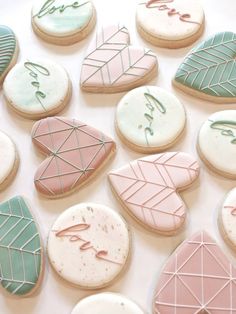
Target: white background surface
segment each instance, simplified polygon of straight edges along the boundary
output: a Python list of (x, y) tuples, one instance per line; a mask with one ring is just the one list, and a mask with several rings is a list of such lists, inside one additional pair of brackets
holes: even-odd
[[(100, 129), (115, 139), (118, 147), (116, 157), (94, 181), (69, 197), (58, 200), (47, 200), (39, 196), (35, 190), (33, 183), (34, 173), (42, 160), (32, 146), (30, 132), (34, 122), (20, 117), (8, 109), (0, 92), (0, 128), (9, 134), (16, 143), (20, 152), (21, 163), (17, 176), (13, 182), (0, 196), (0, 202), (5, 201), (15, 195), (20, 194), (27, 197), (38, 220), (43, 240), (46, 245), (47, 233), (57, 216), (67, 208), (79, 202), (95, 202), (107, 205), (122, 213), (130, 224), (132, 230), (133, 240), (132, 258), (127, 272), (113, 285), (102, 290), (122, 293), (134, 300), (149, 314), (151, 313), (151, 305), (154, 289), (158, 280), (160, 270), (170, 254), (181, 241), (199, 229), (204, 228), (216, 239), (235, 264), (236, 258), (224, 244), (219, 235), (216, 222), (217, 211), (226, 193), (236, 185), (235, 181), (231, 181), (217, 175), (210, 171), (199, 161), (202, 168), (200, 178), (194, 186), (181, 194), (189, 209), (185, 230), (176, 237), (166, 238), (149, 233), (136, 223), (124, 211), (112, 195), (107, 181), (106, 172), (113, 168), (117, 168), (129, 161), (142, 156), (130, 150), (122, 144), (115, 133), (114, 126), (114, 117), (116, 106), (123, 94), (105, 95), (97, 95), (82, 93), (79, 87), (80, 68), (86, 48), (92, 38), (93, 34), (80, 43), (70, 47), (60, 47), (47, 44), (35, 36), (30, 26), (30, 13), (32, 1), (28, 0), (12, 0), (6, 1), (0, 0), (0, 23), (10, 26), (15, 32), (18, 38), (20, 47), (19, 61), (29, 58), (38, 57), (44, 57), (61, 63), (68, 71), (73, 83), (73, 96), (67, 109), (62, 112), (64, 116), (77, 118)], [(135, 0), (96, 0), (95, 4), (98, 12), (98, 25), (116, 21), (123, 23), (129, 28), (131, 35), (131, 43), (149, 46), (157, 54), (160, 66), (157, 79), (150, 83), (173, 91), (186, 107), (188, 121), (185, 136), (171, 150), (182, 150), (197, 156), (195, 144), (199, 128), (209, 115), (216, 111), (226, 109), (236, 109), (236, 105), (218, 105), (193, 98), (173, 89), (171, 85), (171, 80), (179, 64), (191, 47), (171, 51), (154, 47), (142, 40), (136, 32), (135, 21)], [(46, 261), (46, 269), (41, 289), (37, 295), (27, 299), (15, 299), (0, 289), (0, 314), (14, 313), (21, 314), (69, 314), (76, 303), (85, 296), (96, 292), (86, 292), (72, 287), (57, 276)], [(206, 29), (202, 39), (217, 32), (224, 31), (236, 31), (236, 0), (205, 0), (203, 2), (206, 15)]]

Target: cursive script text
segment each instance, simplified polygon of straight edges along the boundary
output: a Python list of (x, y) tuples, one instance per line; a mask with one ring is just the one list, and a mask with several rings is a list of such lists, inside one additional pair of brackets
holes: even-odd
[(236, 207), (232, 206), (224, 206), (224, 208), (227, 208), (231, 210), (231, 214), (234, 216), (236, 216)]
[[(236, 144), (236, 121), (224, 120), (214, 121), (208, 120), (212, 122), (210, 126), (213, 129), (221, 131), (221, 135), (226, 136), (228, 136), (233, 138), (231, 141), (232, 144)], [(235, 129), (235, 134), (234, 132), (232, 129)]]

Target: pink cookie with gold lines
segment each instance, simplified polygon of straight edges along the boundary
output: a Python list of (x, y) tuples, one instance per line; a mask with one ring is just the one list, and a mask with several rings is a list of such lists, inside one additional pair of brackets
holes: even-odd
[(79, 188), (89, 179), (94, 176), (99, 168), (101, 168), (115, 151), (116, 146), (113, 140), (101, 132), (75, 119), (70, 119), (62, 117), (51, 117), (39, 121), (34, 124), (32, 131), (32, 138), (34, 145), (44, 154), (48, 156), (41, 164), (36, 172), (34, 180), (36, 189), (47, 198), (58, 198), (70, 193)]
[(169, 153), (158, 154), (135, 160), (119, 169), (109, 173), (109, 180), (115, 194), (130, 214), (146, 227), (160, 234), (167, 235), (172, 235), (178, 232), (185, 222), (186, 214), (186, 206), (178, 193), (179, 190), (187, 189), (197, 178), (199, 174), (199, 166), (195, 158), (186, 153), (178, 152), (167, 152)]
[(144, 84), (155, 76), (157, 72), (157, 57), (148, 49), (130, 45), (129, 33), (126, 27), (118, 25), (113, 25), (102, 28), (97, 34), (95, 38), (89, 47), (82, 66), (81, 75), (81, 88), (85, 91), (90, 92), (113, 93), (125, 91)]
[(213, 239), (204, 231), (195, 234), (183, 242), (172, 255), (164, 267), (160, 276), (154, 299), (153, 314), (232, 314), (236, 313), (236, 270), (227, 258), (221, 249)]

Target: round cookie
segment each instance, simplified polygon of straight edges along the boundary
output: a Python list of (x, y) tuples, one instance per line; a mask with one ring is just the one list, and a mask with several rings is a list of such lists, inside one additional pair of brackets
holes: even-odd
[(14, 177), (18, 168), (18, 163), (19, 163), (17, 151), (15, 145), (11, 139), (4, 132), (0, 131), (0, 191), (4, 189), (11, 181)]
[(0, 25), (0, 84), (2, 83), (5, 77), (8, 72), (15, 64), (17, 60), (18, 54), (18, 47), (16, 37), (14, 33), (10, 28), (6, 26)]
[(96, 294), (85, 298), (80, 301), (75, 307), (71, 313), (72, 314), (109, 314), (113, 313), (114, 314), (145, 314), (135, 303), (124, 296), (119, 294), (106, 292), (104, 293)]
[(236, 249), (236, 188), (233, 188), (227, 195), (219, 212), (218, 221), (219, 229), (225, 241), (234, 249)]
[(103, 205), (88, 203), (84, 203), (73, 206), (61, 214), (54, 224), (48, 238), (48, 255), (52, 266), (61, 277), (74, 285), (87, 289), (101, 288), (108, 285), (116, 279), (124, 269), (129, 256), (130, 240), (129, 231), (125, 222), (118, 213)]
[(35, 33), (47, 42), (59, 45), (68, 45), (73, 44), (83, 39), (91, 32), (95, 25), (96, 21), (96, 12), (94, 6), (91, 1), (85, 0), (78, 1), (70, 0), (39, 0), (34, 3), (32, 10), (32, 26)]
[(56, 63), (47, 60), (42, 59), (38, 60), (29, 60), (15, 65), (8, 74), (4, 82), (3, 87), (4, 94), (8, 104), (13, 109), (19, 114), (27, 118), (33, 119), (37, 119), (51, 115), (55, 115), (67, 105), (71, 96), (71, 83), (67, 73), (64, 68)]
[(186, 118), (184, 107), (176, 97), (170, 93), (160, 88), (153, 86), (144, 86), (135, 89), (126, 94), (121, 100), (118, 105), (116, 115), (116, 127), (118, 134), (123, 142), (133, 149), (140, 152), (147, 153), (157, 152), (165, 149), (173, 145), (183, 132), (185, 126)]
[(196, 41), (201, 35), (204, 29), (204, 12), (199, 0), (194, 0), (140, 0), (137, 5), (136, 18), (137, 28), (141, 36), (146, 40), (159, 47), (174, 48), (179, 48), (187, 46)]
[(221, 175), (232, 179), (236, 179), (236, 114), (236, 110), (226, 110), (217, 112), (210, 116), (208, 120), (203, 124), (200, 130), (198, 138), (198, 147), (199, 155), (209, 168), (210, 168)]

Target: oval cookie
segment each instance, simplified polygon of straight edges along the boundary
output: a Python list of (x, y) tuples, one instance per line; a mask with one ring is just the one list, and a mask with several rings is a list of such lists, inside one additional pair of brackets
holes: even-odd
[(199, 0), (194, 0), (139, 0), (137, 6), (136, 17), (137, 27), (140, 34), (144, 39), (159, 47), (174, 48), (181, 48), (190, 45), (200, 37), (204, 29), (204, 12)]
[(1, 84), (5, 77), (7, 73), (10, 69), (16, 62), (18, 54), (18, 49), (17, 44), (16, 37), (14, 33), (10, 28), (6, 26), (0, 25), (0, 84)]
[(224, 176), (229, 178), (236, 179), (236, 114), (236, 110), (226, 110), (224, 111), (220, 111), (213, 114), (208, 119), (203, 125), (200, 130), (198, 138), (198, 150), (201, 158), (206, 164), (210, 168), (214, 171)]
[(219, 229), (225, 241), (234, 249), (236, 249), (236, 188), (233, 188), (227, 195), (219, 212), (218, 220), (219, 224)]
[(52, 266), (61, 277), (74, 285), (87, 289), (101, 288), (108, 285), (118, 277), (123, 269), (128, 259), (130, 243), (128, 227), (125, 222), (118, 213), (103, 205), (89, 203), (87, 204), (78, 204), (68, 209), (62, 214), (59, 217), (54, 224), (48, 238), (48, 255)]
[(184, 107), (176, 97), (170, 93), (160, 88), (153, 86), (143, 86), (135, 89), (131, 91), (122, 98), (118, 105), (116, 113), (116, 126), (118, 134), (123, 141), (134, 150), (146, 153), (156, 152), (167, 148), (175, 143), (184, 130), (186, 118)]
[(167, 235), (172, 235), (178, 232), (185, 222), (186, 214), (186, 206), (178, 193), (179, 190), (185, 189), (193, 183), (197, 178), (199, 174), (199, 166), (196, 159), (186, 153), (176, 152), (167, 153), (152, 155), (133, 161), (117, 170), (111, 171), (108, 175), (111, 186), (115, 194), (129, 213), (147, 228), (160, 234)]
[(85, 0), (78, 1), (70, 0), (39, 0), (34, 3), (32, 10), (32, 25), (35, 32), (37, 34), (44, 40), (50, 43), (61, 45), (68, 45), (76, 43), (86, 37), (92, 30), (96, 22), (96, 12), (94, 6), (91, 1)]
[(34, 119), (56, 114), (64, 108), (69, 102), (71, 95), (71, 83), (67, 73), (62, 66), (47, 60), (42, 59), (40, 60), (30, 60), (17, 64), (8, 74), (4, 82), (3, 88), (5, 97), (9, 106), (19, 114), (27, 118)]
[(0, 131), (0, 191), (6, 187), (11, 181), (15, 175), (16, 172), (18, 167), (18, 161), (19, 163), (16, 147), (12, 140), (5, 133)]
[(37, 226), (23, 197), (17, 196), (1, 204), (0, 205), (0, 261), (1, 273), (0, 275), (2, 287), (6, 289), (10, 293), (19, 296), (27, 296), (32, 294), (36, 289), (40, 283), (42, 274), (43, 264), (43, 250)]
[(75, 307), (71, 313), (72, 314), (112, 314), (110, 313), (117, 314), (145, 314), (135, 303), (124, 296), (119, 294), (106, 292), (87, 297), (81, 300)]

